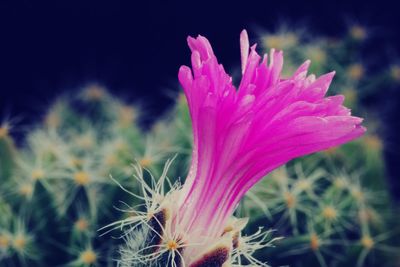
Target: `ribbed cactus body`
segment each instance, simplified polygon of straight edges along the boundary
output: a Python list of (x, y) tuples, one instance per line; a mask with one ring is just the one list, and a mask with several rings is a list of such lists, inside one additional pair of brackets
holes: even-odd
[[(117, 260), (120, 267), (205, 267), (285, 265), (298, 266), (395, 266), (399, 261), (398, 212), (390, 208), (390, 199), (387, 190), (383, 157), (384, 144), (381, 118), (376, 115), (380, 95), (389, 88), (398, 88), (400, 78), (397, 59), (379, 72), (370, 67), (370, 55), (363, 54), (363, 48), (372, 36), (365, 27), (350, 27), (347, 34), (335, 40), (322, 36), (306, 36), (300, 31), (285, 30), (281, 32), (259, 35), (266, 52), (271, 48), (285, 49), (285, 74), (292, 73), (297, 65), (307, 59), (312, 59), (310, 70), (318, 75), (336, 69), (336, 75), (331, 88), (332, 94), (344, 94), (346, 106), (365, 119), (368, 131), (365, 137), (355, 142), (294, 161), (272, 173), (256, 185), (239, 205), (234, 216), (250, 218), (244, 229), (229, 234), (229, 242), (205, 245), (201, 252), (195, 253), (198, 244), (192, 244), (190, 235), (180, 238), (170, 238), (171, 231), (165, 229), (167, 224), (172, 222), (171, 211), (178, 203), (172, 200), (172, 205), (147, 207), (144, 198), (160, 202), (159, 194), (152, 195), (147, 191), (164, 176), (164, 163), (175, 156), (174, 162), (168, 167), (168, 181), (164, 185), (164, 193), (178, 191), (176, 183), (183, 184), (191, 162), (192, 145), (192, 124), (184, 94), (179, 94), (171, 111), (159, 118), (147, 132), (138, 125), (145, 112), (112, 96), (99, 84), (88, 85), (80, 91), (60, 97), (45, 114), (44, 121), (29, 129), (24, 140), (16, 147), (13, 141), (13, 127), (0, 123), (0, 266), (93, 266), (115, 266)], [(142, 180), (133, 178), (137, 173), (137, 168), (145, 169)], [(110, 233), (103, 234), (111, 228), (99, 229), (110, 224), (116, 229)], [(267, 235), (257, 227), (276, 230)], [(131, 224), (139, 217), (141, 223)]]

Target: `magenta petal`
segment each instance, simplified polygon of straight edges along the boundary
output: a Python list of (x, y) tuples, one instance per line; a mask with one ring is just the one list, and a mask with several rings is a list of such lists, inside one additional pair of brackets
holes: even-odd
[[(240, 36), (242, 68), (242, 78), (238, 91), (232, 84), (232, 79), (218, 62), (207, 39), (201, 36), (195, 38), (189, 37), (188, 41), (192, 54), (192, 70), (184, 66), (179, 69), (179, 80), (187, 97), (192, 121), (194, 144), (190, 171), (182, 190), (177, 221), (185, 232), (195, 232), (202, 236), (216, 238), (220, 236), (227, 220), (232, 214), (236, 206), (245, 193), (260, 179), (276, 168), (292, 159), (345, 143), (361, 136), (367, 130), (361, 126), (362, 119), (351, 115), (350, 110), (343, 106), (344, 96), (325, 96), (335, 73), (328, 73), (317, 78), (313, 75), (306, 76), (311, 61), (304, 62), (290, 78), (282, 79), (281, 74), (283, 66), (283, 52), (271, 50), (269, 57), (265, 55), (262, 60), (255, 50), (255, 46), (249, 47), (247, 32), (243, 31)], [(197, 238), (193, 233), (190, 238)]]

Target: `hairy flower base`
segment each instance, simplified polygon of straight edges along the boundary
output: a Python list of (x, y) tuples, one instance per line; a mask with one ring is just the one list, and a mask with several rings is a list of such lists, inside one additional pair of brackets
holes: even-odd
[[(171, 219), (167, 215), (170, 211), (165, 208), (162, 208), (147, 221), (128, 228), (126, 238), (126, 245), (121, 250), (122, 255), (120, 264), (122, 267), (145, 266), (198, 267), (216, 267), (231, 266), (237, 264), (241, 261), (251, 263), (251, 266), (267, 266), (252, 257), (253, 252), (257, 249), (264, 247), (269, 246), (271, 242), (263, 242), (263, 246), (254, 246), (254, 237), (259, 240), (261, 231), (257, 232), (254, 236), (242, 237), (240, 233), (241, 229), (235, 228), (231, 225), (227, 225), (227, 230), (215, 244), (190, 244), (190, 237), (185, 240), (178, 235), (174, 239), (170, 239), (171, 233), (166, 231), (166, 225), (171, 224)], [(244, 221), (240, 219), (232, 218), (232, 221), (239, 222)], [(202, 251), (197, 255), (193, 255), (195, 251), (197, 252)], [(262, 235), (269, 235), (268, 231)], [(247, 255), (241, 255), (244, 251)], [(184, 234), (190, 236), (189, 232)], [(203, 249), (198, 250), (201, 246)]]
[[(167, 238), (169, 234), (164, 232), (165, 226), (168, 223), (165, 220), (167, 211), (163, 209), (157, 213), (145, 224), (141, 225), (137, 228), (141, 228), (129, 234), (127, 241), (127, 246), (122, 251), (122, 255), (121, 266), (127, 267), (136, 266), (170, 266), (183, 267), (185, 262), (184, 257), (186, 243), (179, 239), (176, 240)], [(221, 266), (229, 260), (232, 249), (230, 245), (222, 244), (211, 249), (202, 255), (193, 263), (187, 266), (194, 267)], [(137, 243), (139, 233), (143, 236), (140, 239), (144, 244), (137, 244), (132, 246), (132, 244)]]
[[(179, 210), (176, 206), (176, 201), (182, 192), (180, 185), (172, 186), (171, 190), (164, 192), (164, 184), (171, 184), (166, 176), (166, 169), (158, 182), (152, 176), (151, 187), (145, 182), (141, 167), (135, 166), (136, 176), (142, 188), (143, 196), (134, 195), (145, 202), (146, 211), (128, 210), (136, 215), (110, 225), (115, 228), (124, 229), (123, 237), (127, 243), (120, 249), (121, 259), (119, 263), (120, 267), (160, 266), (183, 267), (212, 267), (239, 266), (268, 266), (251, 256), (256, 250), (271, 246), (274, 239), (270, 239), (270, 231), (264, 231), (260, 229), (251, 236), (242, 236), (241, 231), (246, 225), (248, 220), (232, 217), (227, 223), (221, 236), (217, 239), (204, 236), (204, 241), (200, 243), (193, 243), (191, 233), (185, 232), (178, 222)], [(171, 162), (166, 163), (167, 170)]]

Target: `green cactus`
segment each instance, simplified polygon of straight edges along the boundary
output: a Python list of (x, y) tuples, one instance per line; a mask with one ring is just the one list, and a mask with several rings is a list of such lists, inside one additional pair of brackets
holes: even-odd
[[(164, 166), (168, 159), (176, 158), (169, 168), (165, 190), (174, 189), (175, 182), (182, 182), (188, 171), (192, 146), (191, 122), (186, 101), (182, 93), (177, 98), (176, 105), (146, 132), (138, 124), (139, 117), (145, 115), (139, 109), (112, 96), (99, 84), (85, 86), (79, 93), (62, 96), (50, 107), (42, 122), (30, 131), (20, 147), (14, 146), (8, 123), (0, 125), (0, 266), (115, 266), (115, 259), (120, 259), (121, 266), (139, 266), (144, 263), (131, 255), (143, 255), (137, 251), (145, 248), (163, 234), (162, 228), (152, 232), (144, 225), (133, 230), (130, 223), (145, 212), (143, 199), (134, 197), (143, 194), (143, 183), (139, 183), (133, 176), (135, 170), (144, 168), (142, 181), (153, 187), (165, 175)], [(332, 93), (345, 95), (347, 103), (356, 113), (365, 117), (369, 131), (365, 137), (357, 141), (291, 162), (284, 167), (275, 171), (255, 186), (237, 209), (235, 216), (250, 218), (247, 227), (242, 230), (243, 247), (238, 246), (232, 260), (238, 266), (265, 260), (273, 266), (284, 265), (301, 266), (373, 266), (377, 263), (394, 266), (399, 246), (397, 216), (391, 209), (385, 181), (385, 172), (382, 152), (384, 144), (379, 130), (381, 125), (374, 106), (367, 101), (386, 87), (398, 83), (400, 75), (398, 64), (394, 62), (380, 73), (370, 75), (360, 50), (370, 37), (365, 28), (355, 24), (341, 39), (307, 35), (302, 31), (281, 30), (275, 34), (259, 34), (267, 53), (270, 48), (284, 49), (287, 72), (306, 59), (312, 59), (311, 70), (317, 74), (337, 69), (337, 74), (332, 87)], [(276, 231), (257, 238), (266, 238), (260, 244), (250, 238), (261, 226)], [(152, 265), (165, 266), (165, 255), (161, 255)], [(203, 263), (224, 254), (208, 253)], [(171, 250), (180, 244), (167, 244)], [(149, 216), (150, 225), (157, 216)], [(174, 264), (181, 267), (178, 257)]]

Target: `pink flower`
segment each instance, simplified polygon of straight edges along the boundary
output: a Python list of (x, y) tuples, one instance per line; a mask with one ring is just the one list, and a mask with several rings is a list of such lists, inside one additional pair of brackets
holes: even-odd
[(268, 64), (268, 56), (260, 57), (255, 50), (256, 44), (250, 48), (246, 30), (240, 36), (242, 66), (242, 79), (237, 90), (232, 83), (232, 79), (218, 62), (206, 37), (188, 38), (188, 43), (191, 50), (192, 69), (183, 65), (179, 71), (179, 79), (188, 101), (192, 122), (194, 142), (191, 167), (180, 196), (179, 216), (176, 218), (179, 228), (190, 234), (191, 241), (207, 238), (215, 239), (221, 236), (228, 220), (232, 215), (239, 201), (250, 188), (271, 171), (295, 158), (345, 143), (361, 136), (367, 130), (361, 126), (362, 119), (351, 115), (350, 110), (342, 105), (344, 99), (342, 95), (325, 97), (326, 93), (334, 75), (334, 71), (316, 78), (313, 74), (307, 76), (307, 70), (311, 62), (306, 60), (290, 78), (282, 78), (283, 55), (281, 51), (271, 50)]

